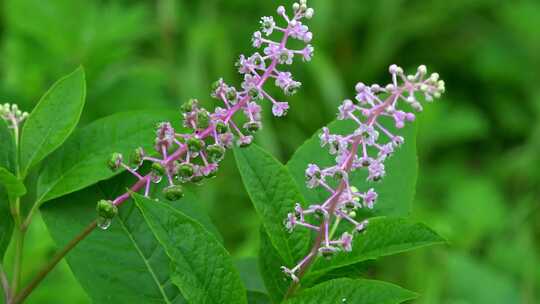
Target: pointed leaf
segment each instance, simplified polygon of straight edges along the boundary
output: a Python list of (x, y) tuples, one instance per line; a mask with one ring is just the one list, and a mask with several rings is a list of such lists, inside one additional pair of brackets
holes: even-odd
[(4, 187), (7, 193), (9, 201), (13, 201), (17, 198), (22, 196), (26, 193), (26, 189), (24, 185), (18, 178), (5, 168), (0, 167), (0, 187)]
[(261, 226), (260, 237), (259, 260), (259, 268), (265, 285), (270, 297), (274, 303), (280, 303), (287, 291), (290, 281), (283, 273), (280, 268), (285, 265), (285, 261), (280, 256), (272, 244), (265, 230)]
[(232, 259), (228, 253), (216, 239), (197, 222), (166, 204), (154, 201), (137, 194), (133, 194), (134, 199), (145, 220), (170, 259), (172, 271), (172, 280), (189, 302), (196, 303), (247, 303), (246, 292), (239, 275), (233, 265)]
[(300, 253), (308, 249), (310, 239), (308, 230), (297, 229), (293, 234), (288, 232), (283, 224), (287, 217), (287, 214), (293, 210), (295, 203), (303, 203), (303, 199), (295, 183), (286, 167), (265, 151), (256, 145), (253, 145), (247, 148), (237, 149), (234, 151), (238, 167), (241, 174), (244, 185), (259, 215), (272, 243), (287, 264), (291, 264), (298, 258)]
[(3, 167), (9, 170), (10, 172), (15, 173), (16, 163), (16, 150), (14, 138), (12, 132), (9, 128), (7, 124), (4, 120), (0, 119), (0, 167)]
[[(187, 303), (180, 291), (171, 281), (170, 260), (163, 248), (154, 236), (138, 209), (133, 202), (127, 202), (119, 208), (119, 216), (114, 219), (111, 227), (106, 232), (98, 228), (68, 254), (67, 261), (75, 276), (94, 303)], [(55, 199), (41, 208), (41, 213), (49, 231), (58, 245), (63, 246), (68, 242), (96, 217), (95, 205), (99, 199), (113, 199), (131, 183), (126, 180), (127, 173), (117, 177), (62, 197)], [(206, 223), (210, 223), (208, 217), (197, 208), (197, 200), (189, 191), (182, 200), (171, 203), (172, 207)], [(204, 226), (214, 232), (216, 228)]]
[(408, 251), (422, 247), (437, 244), (442, 244), (446, 241), (432, 230), (423, 224), (419, 223), (413, 223), (405, 219), (393, 218), (372, 218), (369, 223), (367, 230), (363, 233), (355, 236), (353, 240), (352, 251), (338, 253), (330, 259), (317, 259), (311, 267), (307, 277), (312, 278), (321, 275), (330, 270), (358, 263), (364, 261)]
[(107, 167), (106, 163), (112, 152), (118, 152), (124, 154), (127, 163), (131, 151), (138, 147), (142, 147), (147, 151), (153, 151), (153, 139), (156, 123), (174, 118), (174, 112), (146, 112), (131, 112), (116, 114), (96, 121), (75, 132), (66, 142), (63, 146), (48, 157), (38, 181), (38, 201), (42, 203), (58, 197), (84, 188), (102, 180), (108, 179), (116, 174)]
[[(7, 192), (4, 187), (0, 186), (0, 260), (1, 262), (11, 238), (14, 224), (9, 205), (9, 200)], [(5, 168), (14, 174), (16, 165), (15, 160), (16, 151), (14, 139), (12, 134), (4, 120), (0, 119), (0, 166)]]
[(86, 92), (85, 75), (82, 66), (72, 73), (59, 80), (44, 95), (34, 109), (25, 123), (22, 131), (21, 142), (21, 157), (20, 161), (23, 174), (25, 176), (29, 169), (41, 161), (49, 154), (58, 148), (68, 137), (75, 128), (79, 120), (84, 106)]
[(285, 302), (287, 304), (309, 304), (332, 303), (340, 303), (345, 304), (349, 303), (360, 304), (398, 304), (416, 298), (416, 294), (400, 287), (389, 283), (371, 280), (356, 280), (343, 278), (325, 282), (312, 288), (303, 291), (293, 298)]

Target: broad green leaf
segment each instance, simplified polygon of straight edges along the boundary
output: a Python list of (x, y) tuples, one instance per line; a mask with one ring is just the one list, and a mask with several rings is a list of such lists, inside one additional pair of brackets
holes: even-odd
[(295, 183), (286, 167), (265, 151), (255, 145), (246, 148), (238, 149), (234, 151), (238, 167), (241, 174), (244, 185), (251, 199), (274, 246), (289, 266), (299, 257), (298, 253), (308, 249), (310, 238), (308, 230), (296, 229), (294, 233), (289, 233), (283, 224), (286, 218), (288, 213), (292, 211), (296, 203), (304, 204), (302, 197)]
[(26, 189), (24, 185), (18, 178), (5, 168), (0, 167), (0, 187), (4, 187), (7, 193), (9, 201), (13, 201), (17, 198), (22, 196), (26, 193)]
[(81, 66), (77, 70), (61, 79), (52, 86), (43, 96), (31, 113), (24, 125), (22, 130), (21, 143), (21, 156), (20, 160), (23, 176), (25, 176), (29, 169), (41, 161), (49, 154), (61, 146), (75, 128), (81, 115), (84, 105), (86, 94), (85, 74)]
[(217, 240), (197, 222), (169, 205), (146, 198), (137, 194), (133, 194), (134, 199), (146, 222), (171, 261), (171, 279), (190, 303), (247, 303), (246, 292), (239, 275), (234, 267), (232, 259), (227, 252)]
[[(5, 251), (9, 244), (12, 234), (14, 224), (9, 205), (9, 199), (7, 189), (0, 185), (0, 263), (2, 262)], [(15, 144), (12, 133), (8, 128), (7, 124), (0, 118), (0, 168), (4, 167), (14, 174), (15, 170), (15, 158), (16, 152)]]
[[(139, 210), (130, 200), (120, 207), (120, 214), (113, 222), (111, 227), (105, 231), (97, 229), (67, 255), (68, 264), (82, 286), (94, 303), (186, 303), (180, 291), (171, 281), (170, 260), (144, 220)], [(82, 230), (86, 225), (96, 218), (95, 204), (99, 199), (113, 199), (129, 185), (126, 181), (127, 173), (114, 178), (54, 200), (42, 206), (41, 212), (48, 229), (58, 246), (63, 246)], [(204, 223), (211, 222), (197, 207), (197, 201), (188, 191), (184, 199), (171, 203), (171, 206)], [(210, 231), (216, 228), (206, 226)]]
[(10, 172), (15, 173), (16, 169), (16, 148), (15, 143), (12, 132), (4, 120), (0, 119), (0, 167), (3, 167), (9, 170)]
[(9, 205), (7, 193), (3, 187), (0, 187), (0, 248), (0, 263), (2, 263), (5, 251), (9, 245), (12, 235), (14, 224)]
[(260, 271), (267, 290), (271, 299), (275, 303), (280, 303), (286, 293), (291, 281), (281, 270), (281, 266), (286, 264), (274, 247), (265, 230), (261, 226), (260, 239), (259, 258), (258, 262)]
[[(386, 176), (378, 183), (367, 182), (365, 170), (359, 170), (350, 176), (352, 185), (363, 191), (373, 187), (380, 194), (375, 208), (364, 216), (405, 216), (409, 214), (415, 191), (417, 172), (417, 164), (415, 138), (415, 125), (409, 125), (403, 129), (397, 131), (391, 126), (386, 126), (395, 134), (399, 134), (405, 138), (405, 143), (385, 162), (386, 170)], [(327, 148), (320, 147), (319, 130), (313, 137), (305, 142), (295, 153), (287, 165), (291, 174), (297, 183), (307, 202), (319, 204), (328, 198), (328, 191), (321, 189), (308, 189), (305, 184), (305, 171), (308, 164), (313, 163), (321, 167), (335, 165), (335, 157), (329, 154)], [(355, 124), (349, 121), (333, 121), (328, 127), (332, 133), (341, 134), (348, 134), (354, 130)]]
[(400, 287), (386, 282), (370, 280), (356, 280), (343, 278), (329, 281), (303, 291), (293, 298), (285, 302), (287, 304), (309, 304), (332, 303), (338, 303), (345, 304), (349, 303), (360, 304), (398, 304), (416, 298), (416, 294)]
[(247, 298), (248, 304), (270, 304), (272, 303), (267, 295), (263, 293), (255, 291), (248, 291), (247, 294)]
[(147, 151), (153, 151), (153, 138), (156, 124), (161, 121), (174, 119), (174, 114), (170, 112), (146, 112), (130, 112), (113, 115), (96, 121), (76, 131), (66, 142), (63, 146), (49, 156), (40, 176), (38, 184), (38, 201), (42, 203), (89, 186), (99, 181), (107, 179), (115, 175), (106, 165), (107, 160), (113, 152), (123, 153), (127, 159), (135, 147), (142, 147)]
[(446, 241), (432, 230), (423, 224), (419, 223), (413, 223), (405, 219), (393, 218), (372, 218), (370, 221), (365, 232), (354, 237), (351, 252), (342, 252), (338, 253), (330, 259), (324, 259), (320, 258), (315, 261), (310, 269), (307, 277), (315, 277), (333, 269), (355, 264), (364, 261), (408, 251), (422, 247), (437, 244), (442, 244)]
[(248, 291), (253, 291), (263, 293), (267, 293), (258, 265), (257, 258), (253, 257), (249, 257), (235, 260), (235, 266), (239, 273), (244, 285)]

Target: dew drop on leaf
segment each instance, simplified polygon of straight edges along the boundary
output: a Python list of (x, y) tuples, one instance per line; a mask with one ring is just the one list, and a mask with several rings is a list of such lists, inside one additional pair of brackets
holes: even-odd
[(98, 217), (97, 221), (97, 225), (100, 229), (105, 230), (106, 230), (110, 227), (112, 223), (112, 219), (108, 218), (100, 217)]

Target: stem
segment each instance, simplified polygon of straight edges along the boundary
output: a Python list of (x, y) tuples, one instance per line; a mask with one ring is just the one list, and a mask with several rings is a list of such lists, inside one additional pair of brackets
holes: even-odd
[(73, 239), (60, 251), (56, 254), (53, 258), (23, 290), (19, 293), (18, 293), (10, 304), (16, 304), (20, 303), (26, 299), (30, 294), (49, 273), (66, 255), (70, 251), (78, 244), (90, 234), (96, 227), (96, 221), (94, 220), (78, 235)]
[(19, 226), (15, 233), (16, 238), (15, 258), (13, 274), (12, 283), (12, 292), (15, 293), (17, 292), (21, 277), (22, 267), (23, 253), (24, 245), (25, 231), (20, 229)]
[(4, 270), (1, 263), (0, 264), (0, 282), (2, 287), (4, 291), (4, 300), (7, 304), (10, 298), (10, 288), (9, 284), (8, 279)]

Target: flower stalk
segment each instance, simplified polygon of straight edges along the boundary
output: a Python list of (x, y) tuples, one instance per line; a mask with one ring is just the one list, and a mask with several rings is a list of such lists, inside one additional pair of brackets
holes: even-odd
[[(381, 123), (383, 119), (392, 121), (396, 129), (402, 129), (407, 122), (415, 121), (415, 115), (412, 111), (420, 112), (423, 108), (417, 98), (420, 94), (428, 102), (440, 97), (445, 90), (445, 82), (439, 79), (439, 74), (433, 73), (428, 78), (426, 66), (420, 66), (414, 75), (406, 75), (401, 67), (392, 64), (389, 69), (393, 81), (385, 87), (377, 85), (367, 86), (362, 83), (357, 83), (355, 100), (345, 100), (339, 108), (338, 120), (351, 120), (356, 126), (355, 132), (344, 135), (332, 134), (324, 127), (320, 137), (322, 147), (328, 147), (329, 153), (335, 156), (335, 165), (323, 169), (315, 164), (309, 164), (305, 173), (307, 188), (321, 187), (329, 192), (329, 196), (324, 202), (311, 204), (306, 210), (298, 203), (293, 212), (289, 213), (285, 223), (286, 228), (291, 232), (298, 226), (313, 230), (317, 235), (310, 251), (298, 264), (291, 268), (283, 266), (282, 271), (293, 280), (285, 297), (291, 296), (297, 289), (301, 279), (318, 256), (329, 258), (340, 252), (352, 252), (354, 234), (364, 233), (370, 221), (357, 217), (357, 210), (363, 208), (373, 209), (379, 196), (373, 187), (362, 191), (351, 184), (350, 176), (352, 172), (359, 170), (367, 170), (367, 182), (379, 182), (386, 174), (384, 163), (404, 141), (403, 137), (393, 133)], [(343, 233), (339, 238), (333, 238), (333, 233), (341, 223), (346, 223), (353, 228)], [(408, 110), (402, 109), (403, 102)], [(335, 227), (330, 231), (331, 226)]]

